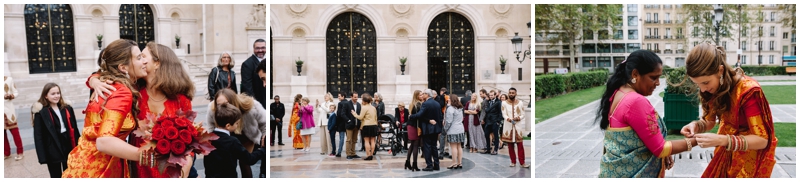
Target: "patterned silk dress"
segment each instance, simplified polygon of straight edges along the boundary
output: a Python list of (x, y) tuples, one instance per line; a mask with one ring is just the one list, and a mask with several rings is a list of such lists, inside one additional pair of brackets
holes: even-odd
[(133, 100), (133, 96), (131, 90), (123, 84), (119, 83), (115, 83), (111, 85), (117, 89), (106, 99), (101, 98), (97, 101), (90, 102), (85, 111), (85, 122), (83, 132), (83, 137), (79, 138), (78, 146), (69, 153), (68, 162), (68, 168), (63, 173), (62, 177), (67, 178), (118, 178), (129, 177), (128, 168), (123, 159), (103, 153), (97, 150), (96, 141), (97, 137), (115, 137), (124, 141), (136, 126), (136, 122), (131, 111)]
[[(720, 146), (716, 147), (713, 157), (701, 177), (728, 178), (768, 178), (772, 175), (772, 170), (776, 162), (775, 157), (775, 151), (777, 146), (778, 140), (775, 135), (771, 112), (766, 98), (758, 82), (748, 76), (744, 76), (731, 91), (732, 104), (728, 113), (721, 113), (719, 120), (719, 127), (718, 134), (723, 135), (735, 135), (739, 136), (756, 135), (767, 140), (767, 144), (766, 148), (758, 150), (736, 151), (727, 151), (725, 146)], [(712, 121), (716, 120), (715, 114), (711, 113), (705, 120)]]

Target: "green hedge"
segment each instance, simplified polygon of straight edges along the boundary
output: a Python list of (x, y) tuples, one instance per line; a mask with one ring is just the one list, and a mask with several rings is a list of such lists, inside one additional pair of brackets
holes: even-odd
[(771, 75), (786, 75), (786, 67), (788, 66), (741, 66), (742, 70), (744, 71), (746, 75), (756, 76)]
[(608, 70), (602, 70), (600, 71), (594, 71), (584, 72), (570, 73), (566, 75), (566, 89), (570, 92), (589, 88), (605, 84), (608, 78)]
[(535, 79), (535, 95), (541, 98), (545, 98), (559, 95), (567, 91), (571, 92), (589, 88), (605, 84), (608, 78), (608, 70), (601, 70), (599, 71), (595, 71), (571, 73), (565, 75), (553, 74), (538, 75)]
[(566, 87), (565, 82), (565, 76), (556, 74), (548, 74), (535, 77), (535, 95), (538, 97), (544, 98), (561, 94), (564, 92)]

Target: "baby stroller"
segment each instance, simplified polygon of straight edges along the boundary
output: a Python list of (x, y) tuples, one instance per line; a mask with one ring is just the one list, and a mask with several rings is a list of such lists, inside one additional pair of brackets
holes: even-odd
[(379, 132), (380, 138), (376, 143), (376, 151), (379, 150), (387, 151), (391, 150), (394, 157), (397, 153), (401, 152), (403, 147), (402, 144), (402, 136), (398, 133), (400, 133), (400, 129), (395, 125), (394, 116), (387, 114), (378, 118), (378, 122), (381, 127), (381, 131)]

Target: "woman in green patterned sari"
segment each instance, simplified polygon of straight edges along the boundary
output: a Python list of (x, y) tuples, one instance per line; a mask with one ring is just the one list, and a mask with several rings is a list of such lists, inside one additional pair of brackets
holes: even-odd
[(645, 177), (652, 178), (664, 176), (664, 171), (671, 168), (675, 162), (670, 155), (690, 150), (696, 143), (695, 139), (686, 139), (665, 141), (666, 132), (665, 125), (647, 98), (659, 84), (659, 78), (662, 72), (662, 61), (654, 52), (643, 50), (632, 52), (627, 59), (615, 67), (615, 73), (608, 81), (597, 114), (596, 119), (600, 121), (600, 127), (604, 132), (603, 144), (604, 148), (599, 177)]

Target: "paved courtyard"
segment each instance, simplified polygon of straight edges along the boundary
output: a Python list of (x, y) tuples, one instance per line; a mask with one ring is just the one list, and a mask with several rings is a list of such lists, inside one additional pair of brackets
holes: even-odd
[[(270, 178), (531, 178), (531, 168), (521, 168), (519, 164), (515, 167), (509, 167), (510, 161), (508, 154), (508, 147), (498, 150), (498, 155), (494, 155), (475, 153), (468, 153), (468, 150), (463, 153), (462, 164), (464, 169), (445, 169), (452, 163), (451, 159), (440, 160), (440, 170), (431, 172), (421, 171), (412, 172), (404, 169), (404, 165), (407, 153), (398, 153), (395, 157), (387, 151), (378, 151), (373, 161), (362, 160), (366, 156), (365, 152), (356, 152), (362, 159), (347, 160), (343, 149), (341, 157), (330, 157), (326, 155), (320, 155), (319, 135), (312, 135), (311, 152), (305, 152), (291, 148), (291, 138), (286, 137), (287, 133), (287, 125), (283, 126), (283, 138), (284, 146), (276, 145), (270, 148)], [(524, 144), (526, 155), (526, 163), (531, 163), (532, 153), (530, 140), (526, 140)], [(421, 169), (425, 167), (425, 161), (420, 151), (417, 165)], [(355, 149), (360, 149), (360, 142)], [(337, 136), (337, 148), (338, 146), (338, 134)]]
[[(535, 177), (540, 178), (596, 178), (599, 173), (603, 134), (594, 121), (598, 100), (564, 113), (535, 125)], [(713, 148), (703, 149), (696, 146), (692, 151), (674, 155), (676, 161), (673, 169), (666, 171), (666, 177), (683, 177), (692, 178), (699, 177), (710, 161), (710, 156), (713, 152)], [(776, 151), (777, 163), (773, 170), (772, 178), (796, 178), (796, 147), (779, 147)], [(796, 105), (770, 105), (775, 122), (796, 122)], [(664, 113), (663, 99), (657, 95), (665, 89), (664, 79), (661, 79), (662, 85), (656, 88), (653, 95), (647, 97), (659, 113)], [(775, 77), (754, 77), (758, 80), (793, 80), (794, 76), (789, 77), (783, 76)], [(795, 82), (765, 82), (761, 85), (795, 85)]]

